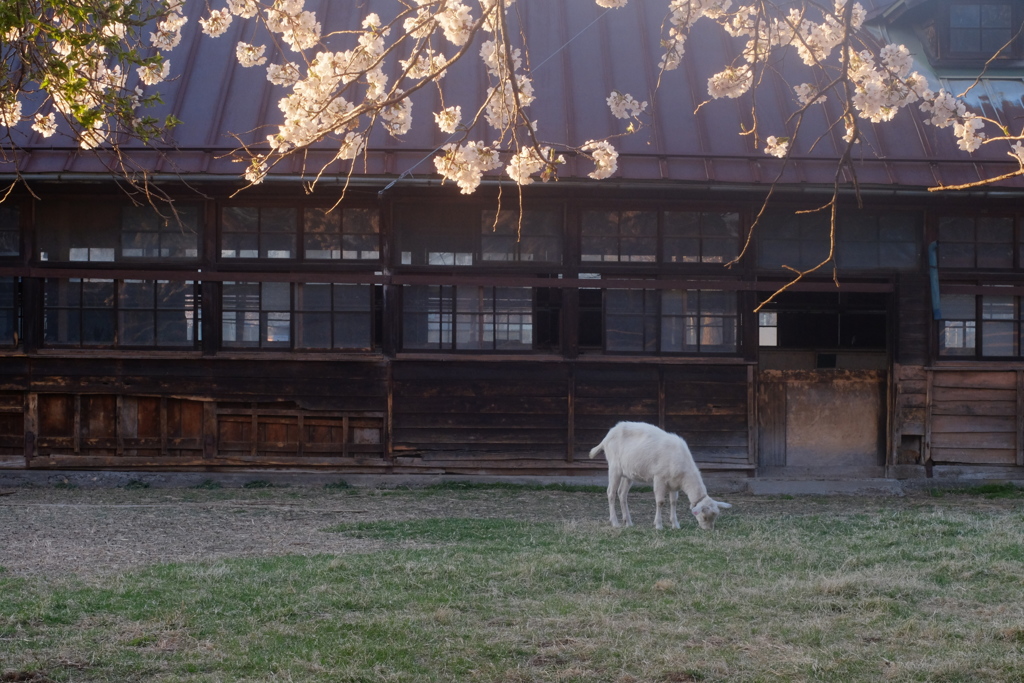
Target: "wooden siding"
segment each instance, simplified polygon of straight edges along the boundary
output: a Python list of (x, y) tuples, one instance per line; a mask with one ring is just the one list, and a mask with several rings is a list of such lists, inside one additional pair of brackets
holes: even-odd
[(894, 371), (895, 378), (894, 447), (903, 449), (903, 453), (897, 452), (896, 464), (911, 464), (947, 466), (1014, 467), (1024, 465), (1024, 369), (1008, 368), (933, 368), (897, 365)]
[(1017, 413), (1020, 400), (1017, 371), (989, 372), (932, 370), (931, 375), (931, 405), (928, 433), (928, 446), (931, 461), (938, 464), (1016, 465), (1018, 458)]
[(334, 363), (267, 359), (154, 361), (51, 358), (33, 360), (24, 391), (0, 391), (0, 467), (172, 469), (243, 467), (324, 467), (353, 472), (416, 472), (549, 474), (604, 471), (603, 459), (588, 459), (588, 452), (618, 420), (638, 420), (658, 424), (685, 437), (703, 468), (751, 469), (751, 371), (746, 365), (659, 365), (646, 363), (412, 360)]

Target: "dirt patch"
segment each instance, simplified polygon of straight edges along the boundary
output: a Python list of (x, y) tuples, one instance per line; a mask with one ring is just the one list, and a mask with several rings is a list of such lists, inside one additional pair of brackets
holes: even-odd
[(64, 489), (31, 487), (4, 491), (0, 499), (0, 566), (6, 576), (76, 576), (87, 579), (150, 564), (291, 554), (306, 555), (372, 552), (394, 544), (323, 531), (327, 527), (344, 523), (440, 517), (497, 517), (575, 521), (604, 519), (604, 494), (545, 491), (395, 491), (356, 489), (339, 491), (301, 488), (239, 489)]

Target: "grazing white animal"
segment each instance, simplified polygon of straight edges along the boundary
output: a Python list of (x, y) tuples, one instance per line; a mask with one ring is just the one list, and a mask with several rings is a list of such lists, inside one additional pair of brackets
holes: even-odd
[(611, 524), (619, 527), (615, 506), (616, 494), (619, 500), (625, 526), (633, 526), (627, 500), (628, 493), (634, 481), (653, 483), (656, 505), (654, 524), (657, 529), (662, 529), (662, 508), (667, 496), (670, 506), (672, 528), (680, 528), (676, 512), (676, 502), (679, 491), (684, 491), (689, 500), (691, 510), (701, 529), (712, 530), (721, 508), (730, 508), (732, 504), (716, 501), (710, 497), (687, 444), (681, 437), (664, 431), (653, 425), (635, 422), (621, 422), (611, 428), (601, 443), (590, 451), (591, 459), (603, 451), (608, 462), (609, 482), (607, 491)]

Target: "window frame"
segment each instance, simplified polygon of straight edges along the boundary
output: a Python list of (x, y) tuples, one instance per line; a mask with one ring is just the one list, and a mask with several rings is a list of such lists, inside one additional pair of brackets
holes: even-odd
[[(335, 265), (339, 264), (376, 266), (381, 263), (384, 248), (381, 213), (376, 207), (355, 203), (333, 207), (316, 204), (308, 205), (300, 203), (222, 202), (216, 205), (216, 260), (222, 264), (303, 264), (309, 266)], [(263, 214), (269, 211), (294, 211), (294, 231), (263, 230)], [(226, 213), (232, 210), (256, 211), (256, 230), (227, 229)], [(246, 252), (255, 251), (255, 255), (226, 255), (230, 251), (239, 252), (243, 249), (228, 249), (227, 235), (248, 236), (255, 240), (255, 249), (245, 249)], [(370, 217), (369, 223), (376, 229), (368, 232), (346, 229), (346, 212), (361, 212)], [(276, 235), (291, 235), (290, 256), (270, 256), (271, 250), (268, 243)], [(338, 216), (338, 232), (314, 230), (313, 212), (322, 212), (327, 216)], [(373, 249), (356, 248), (360, 255), (355, 257), (346, 257), (346, 238), (363, 238), (366, 247), (372, 243)], [(318, 235), (325, 236), (321, 243), (329, 245), (329, 249), (311, 249), (312, 241)], [(330, 256), (312, 256), (309, 252), (332, 251)], [(376, 240), (366, 238), (375, 234)], [(363, 257), (363, 251), (372, 255)]]
[[(42, 331), (41, 344), (42, 348), (61, 349), (120, 349), (192, 351), (200, 348), (202, 341), (202, 283), (194, 280), (139, 280), (135, 278), (109, 278), (57, 277), (55, 272), (54, 277), (42, 277), (42, 318), (40, 322)], [(155, 288), (152, 308), (123, 306), (122, 302), (123, 284), (135, 282), (150, 282), (154, 283), (179, 282), (191, 286), (191, 306), (182, 308), (160, 307)], [(158, 343), (160, 310), (181, 312), (186, 320), (191, 316), (191, 325), (185, 324), (192, 338), (185, 343)], [(154, 340), (153, 344), (128, 344), (123, 337), (123, 333), (128, 326), (124, 323), (123, 312), (144, 311), (152, 313), (152, 332)], [(97, 341), (88, 341), (85, 331), (88, 321), (85, 311), (104, 312), (102, 317), (108, 319), (110, 338)], [(86, 305), (84, 283), (110, 283), (111, 289), (107, 305)], [(76, 341), (66, 341), (68, 334), (58, 335), (49, 331), (51, 315), (64, 317), (63, 327), (70, 332), (72, 327), (77, 327)], [(71, 283), (79, 283), (77, 290), (77, 303), (66, 303), (67, 286)], [(59, 283), (56, 293), (65, 303), (50, 304), (47, 298), (51, 296), (50, 283)], [(64, 340), (56, 339), (55, 336), (63, 336)]]
[[(984, 362), (1017, 361), (1024, 357), (1024, 296), (1013, 291), (1002, 291), (999, 285), (983, 286), (984, 291), (977, 293), (941, 293), (940, 305), (942, 317), (936, 321), (934, 340), (936, 358), (941, 361), (979, 361)], [(1008, 335), (1014, 352), (1010, 354), (987, 353), (988, 344), (998, 338), (1000, 328), (1009, 328), (1001, 334)], [(955, 334), (958, 329), (962, 331), (963, 339), (971, 338), (974, 345), (948, 346), (944, 343), (948, 330)], [(987, 305), (998, 304), (997, 299), (1011, 299), (1010, 317), (993, 315)], [(969, 305), (970, 317), (963, 315), (950, 316), (949, 312), (954, 299), (962, 300), (960, 311)], [(946, 348), (965, 349), (961, 354), (944, 352)], [(959, 323), (959, 325), (947, 325), (947, 323)]]
[[(220, 295), (220, 349), (227, 352), (262, 352), (284, 351), (298, 353), (352, 353), (373, 351), (379, 347), (380, 301), (380, 285), (356, 283), (258, 281), (240, 279), (223, 282)], [(333, 345), (337, 337), (335, 325), (336, 317), (355, 314), (360, 311), (340, 310), (335, 307), (335, 286), (366, 287), (368, 292), (366, 310), (362, 311), (367, 321), (369, 344), (358, 347)], [(306, 329), (298, 327), (311, 315), (327, 315), (330, 319), (330, 337), (332, 346), (302, 345)], [(331, 310), (301, 309), (305, 302), (305, 286), (331, 285)], [(241, 288), (240, 294), (255, 302), (255, 306), (228, 306), (228, 296), (240, 296), (229, 292), (230, 287), (255, 288), (255, 300)], [(287, 308), (272, 299), (282, 294), (273, 292), (274, 288), (287, 288)], [(255, 339), (245, 339), (247, 330), (255, 330)], [(283, 338), (270, 338), (272, 330)], [(228, 334), (229, 328), (234, 328), (234, 334)]]
[[(744, 354), (744, 316), (741, 312), (740, 292), (734, 288), (715, 287), (709, 282), (709, 286), (698, 289), (601, 287), (601, 348), (581, 344), (581, 349), (610, 356), (625, 355), (640, 355), (668, 357), (736, 357)], [(626, 348), (615, 344), (609, 339), (616, 319), (640, 320), (641, 343), (638, 347)], [(620, 292), (641, 293), (642, 309), (637, 308), (639, 301), (632, 301), (633, 310), (619, 314), (612, 314), (609, 294)], [(705, 342), (706, 332), (713, 332), (718, 326), (715, 321), (732, 321), (731, 331), (727, 322), (721, 325), (724, 340), (732, 336), (731, 348), (715, 349), (710, 347), (727, 345)], [(681, 293), (681, 302), (695, 297), (697, 307), (695, 311), (687, 311), (684, 307), (679, 313), (668, 311), (667, 295)], [(731, 310), (723, 311), (704, 307), (705, 295), (733, 297)], [(692, 344), (681, 342), (678, 348), (669, 348), (670, 321), (677, 321), (680, 339), (691, 338), (695, 340)], [(583, 321), (582, 316), (578, 322), (578, 338), (583, 338)], [(617, 334), (631, 334), (627, 329)], [(690, 319), (697, 321), (695, 326), (689, 323)]]
[[(427, 284), (423, 285), (403, 285), (401, 292), (401, 321), (400, 344), (403, 353), (526, 354), (552, 352), (560, 343), (558, 338), (542, 339), (537, 332), (546, 332), (553, 337), (559, 333), (560, 299), (542, 291), (549, 289), (542, 286), (507, 286), (464, 284), (446, 285)], [(465, 304), (473, 298), (489, 302), (489, 306), (469, 307)], [(518, 307), (499, 307), (501, 302), (530, 302)], [(501, 291), (518, 292), (529, 296), (498, 296)], [(523, 332), (529, 328), (530, 342), (522, 342)], [(538, 319), (545, 315), (551, 318), (543, 328)], [(475, 325), (481, 332), (475, 336), (468, 332)], [(518, 336), (501, 332), (505, 330), (520, 330)]]
[[(1024, 56), (1024, 47), (1020, 36), (1014, 37), (1024, 18), (1024, 10), (1018, 2), (994, 2), (990, 0), (948, 0), (942, 4), (938, 29), (938, 63), (945, 66), (965, 66), (986, 64), (994, 55), (997, 48), (990, 50), (982, 48), (977, 51), (952, 51), (952, 32), (956, 29), (952, 26), (953, 12), (956, 7), (964, 6), (1008, 5), (1011, 12), (1010, 23), (1007, 29), (1009, 36), (1012, 40), (1006, 51), (992, 62), (992, 66), (1015, 66)], [(981, 25), (979, 16), (979, 40), (985, 27)], [(999, 47), (1006, 43), (1001, 42)]]

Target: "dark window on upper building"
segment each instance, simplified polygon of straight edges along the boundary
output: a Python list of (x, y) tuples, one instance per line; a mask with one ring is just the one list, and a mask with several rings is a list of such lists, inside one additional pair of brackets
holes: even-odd
[(969, 216), (947, 215), (939, 218), (938, 233), (938, 265), (943, 268), (988, 269), (1009, 269), (1020, 263), (1021, 244), (1015, 233), (1015, 219), (1010, 216)]
[(40, 261), (78, 262), (197, 261), (200, 253), (202, 225), (202, 208), (197, 204), (175, 204), (174, 208), (149, 206), (119, 205), (115, 202), (70, 202), (42, 202), (37, 205), (38, 247)]
[(711, 263), (722, 264), (732, 261), (738, 255), (739, 243), (740, 217), (737, 212), (666, 211), (662, 214), (662, 261), (668, 263)]
[[(948, 6), (948, 21), (946, 25), (946, 40), (941, 50), (942, 57), (952, 59), (988, 59), (992, 57), (1011, 41), (1020, 24), (1015, 7), (1020, 3), (1002, 2), (969, 2), (950, 2)], [(1016, 45), (1009, 45), (1005, 53), (998, 55), (1004, 58), (1018, 56), (1018, 51)]]
[[(914, 212), (887, 212), (841, 211), (837, 219), (835, 257), (839, 269), (867, 271), (878, 270), (908, 270), (918, 267), (920, 258), (921, 215)], [(830, 222), (828, 213), (797, 214), (780, 211), (765, 216), (755, 230), (759, 268), (776, 270), (787, 266), (801, 270), (806, 270), (819, 265), (828, 257), (830, 241)]]
[(0, 257), (7, 256), (16, 256), (20, 254), (20, 212), (18, 207), (12, 203), (0, 204)]
[(561, 263), (562, 258), (563, 226), (562, 213), (552, 210), (525, 210), (521, 212), (512, 210), (486, 211), (482, 212), (480, 226), (480, 252), (482, 261), (549, 263)]
[(561, 264), (563, 250), (563, 218), (561, 209), (489, 210), (470, 205), (438, 207), (404, 204), (395, 209), (395, 227), (398, 260), (401, 265), (421, 266), (462, 267), (499, 262), (510, 264)]
[(655, 262), (657, 257), (658, 215), (657, 211), (620, 211), (614, 210), (600, 211), (590, 210), (583, 212), (581, 230), (581, 260), (585, 262)]
[(321, 208), (307, 208), (303, 210), (303, 255), (306, 260), (328, 259), (333, 260), (378, 260), (380, 256), (380, 240), (379, 213), (376, 209), (343, 207), (332, 210)]

